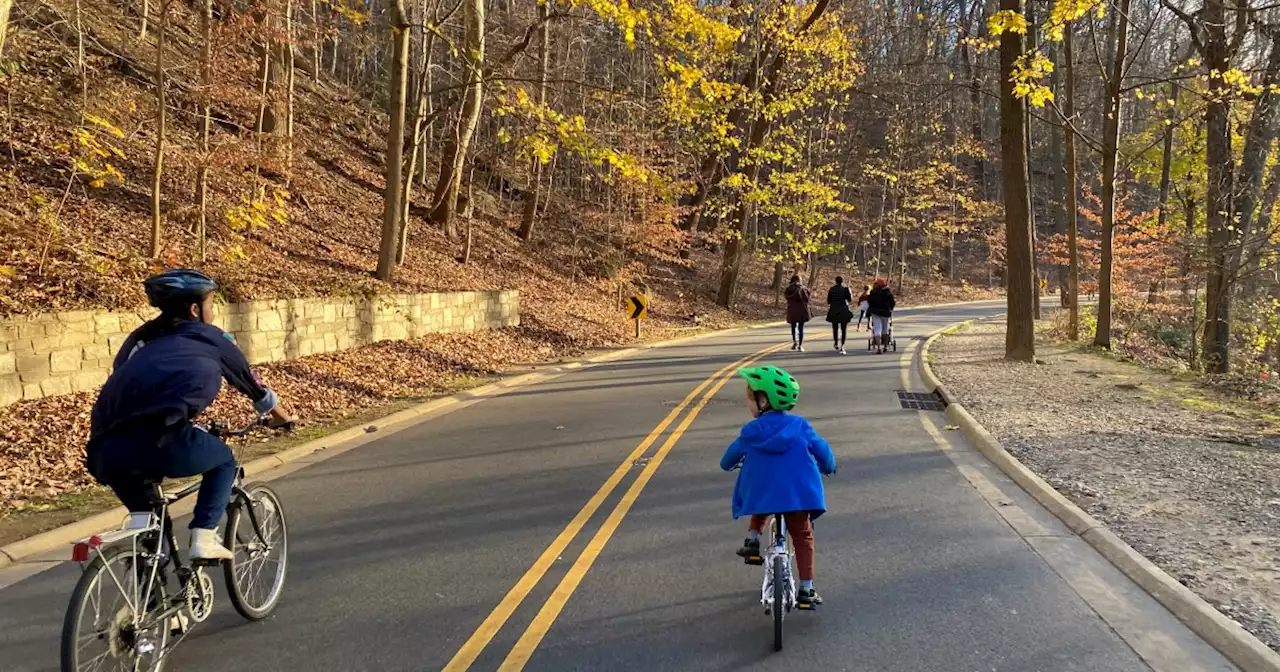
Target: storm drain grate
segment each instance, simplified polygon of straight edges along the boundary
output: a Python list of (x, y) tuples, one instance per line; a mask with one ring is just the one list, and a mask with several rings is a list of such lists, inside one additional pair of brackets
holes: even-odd
[(946, 402), (936, 393), (917, 393), (902, 391), (897, 391), (898, 400), (901, 408), (909, 410), (938, 411), (946, 411)]

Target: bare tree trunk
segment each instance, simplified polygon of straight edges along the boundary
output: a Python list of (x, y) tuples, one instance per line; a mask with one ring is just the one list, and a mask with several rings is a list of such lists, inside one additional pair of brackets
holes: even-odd
[[(1194, 226), (1196, 217), (1196, 201), (1194, 197), (1188, 195), (1184, 200), (1184, 233), (1181, 248), (1180, 273), (1182, 278), (1181, 293), (1184, 301), (1188, 300), (1191, 289), (1192, 259), (1192, 244), (1194, 240), (1195, 230)], [(1192, 177), (1188, 175), (1188, 183)]]
[(1167, 220), (1167, 215), (1171, 178), (1171, 170), (1174, 128), (1173, 123), (1173, 118), (1176, 111), (1176, 103), (1180, 89), (1179, 82), (1170, 82), (1170, 89), (1171, 99), (1175, 102), (1170, 107), (1166, 119), (1166, 123), (1163, 140), (1161, 175), (1159, 187), (1159, 200), (1158, 227), (1162, 230)]
[(886, 216), (887, 202), (889, 190), (889, 181), (887, 175), (883, 183), (879, 223), (877, 230), (877, 236), (875, 246), (874, 268), (872, 274), (873, 278), (878, 278), (880, 274), (880, 270), (883, 253), (883, 241), (886, 224)]
[(472, 250), (472, 240), (474, 216), (474, 165), (468, 180), (468, 199), (466, 207), (464, 209), (464, 218), (466, 223), (464, 249), (461, 258), (461, 262), (464, 266), (469, 263)]
[(391, 88), (388, 104), (389, 124), (386, 147), (385, 167), (386, 177), (382, 234), (376, 276), (385, 282), (391, 280), (395, 263), (401, 211), (403, 154), (408, 62), (410, 41), (410, 25), (405, 13), (404, 0), (394, 0), (391, 18), (392, 25), (393, 55), (390, 80)]
[(155, 74), (158, 109), (151, 195), (152, 215), (152, 223), (150, 257), (155, 258), (160, 257), (162, 238), (161, 187), (164, 163), (164, 146), (166, 135), (166, 106), (164, 64), (164, 56), (168, 19), (168, 0), (162, 0), (160, 7), (160, 23), (156, 56), (156, 65)]
[(212, 83), (212, 16), (213, 0), (205, 0), (201, 19), (201, 29), (203, 41), (201, 67), (201, 93), (200, 97), (202, 112), (200, 122), (200, 163), (197, 170), (196, 199), (198, 206), (197, 235), (198, 256), (201, 261), (205, 261), (208, 223), (208, 173), (210, 160), (209, 151), (211, 116)]
[[(971, 134), (974, 141), (981, 144), (983, 137), (983, 111), (981, 81), (975, 62), (977, 58), (967, 40), (962, 39), (959, 46), (961, 61), (967, 72), (970, 111), (972, 115)], [(973, 168), (977, 193), (985, 200), (988, 196), (986, 177), (985, 160), (979, 155), (973, 157)], [(972, 37), (969, 15), (962, 0), (959, 10), (959, 31), (965, 38)], [(979, 0), (974, 3), (974, 10), (985, 4)]]
[(318, 0), (311, 0), (311, 11), (310, 16), (312, 23), (313, 34), (312, 55), (312, 78), (313, 82), (318, 84), (320, 80), (320, 74), (323, 67), (322, 59), (323, 43), (319, 5)]
[[(143, 0), (141, 10), (141, 16), (138, 37), (139, 41), (145, 41), (147, 36), (149, 8), (149, 0)], [(167, 0), (162, 0), (162, 6), (161, 11), (164, 12), (164, 4)]]
[[(85, 56), (82, 14), (82, 0), (75, 0), (75, 25), (77, 40), (77, 71), (80, 76), (81, 91), (80, 110), (82, 118), (87, 108), (87, 73)], [(3, 43), (3, 35), (5, 28), (3, 24), (7, 23), (8, 7), (0, 7), (0, 43)], [(5, 0), (0, 0), (0, 4), (4, 4)]]
[[(415, 176), (420, 173), (425, 174), (425, 148), (424, 135), (427, 128), (431, 105), (431, 79), (432, 57), (436, 33), (434, 29), (437, 22), (433, 20), (433, 30), (425, 30), (419, 65), (419, 78), (416, 85), (417, 93), (413, 117), (410, 155), (407, 174), (404, 179), (400, 220), (395, 264), (403, 264), (407, 251), (407, 241), (410, 222), (410, 212), (412, 188)], [(425, 17), (425, 4), (420, 10)]]
[(1231, 236), (1232, 198), (1234, 191), (1234, 160), (1231, 146), (1230, 87), (1221, 76), (1231, 68), (1231, 55), (1226, 30), (1225, 0), (1206, 0), (1200, 20), (1204, 31), (1204, 65), (1210, 72), (1208, 101), (1206, 107), (1206, 166), (1208, 179), (1206, 203), (1207, 272), (1205, 293), (1206, 301), (1203, 361), (1208, 372), (1225, 373), (1229, 371), (1230, 293), (1227, 281), (1228, 251)]
[(1122, 90), (1129, 25), (1130, 0), (1121, 0), (1115, 15), (1116, 30), (1115, 41), (1115, 52), (1106, 86), (1108, 102), (1104, 117), (1102, 172), (1102, 207), (1100, 268), (1098, 282), (1097, 328), (1093, 344), (1105, 348), (1111, 348), (1111, 326), (1113, 291), (1113, 244), (1115, 225), (1117, 154), (1123, 101)]
[(290, 182), (292, 178), (295, 111), (295, 33), (293, 23), (294, 0), (286, 0), (286, 11), (285, 15), (287, 36), (287, 44), (283, 45), (286, 58), (285, 66), (287, 70), (286, 75), (286, 126), (285, 130), (286, 140), (286, 173)]
[[(1049, 168), (1051, 172), (1051, 188), (1059, 199), (1066, 196), (1066, 163), (1063, 156), (1063, 145), (1064, 135), (1072, 133), (1070, 127), (1063, 127), (1061, 134), (1056, 128), (1049, 126), (1050, 148)], [(1051, 235), (1065, 234), (1067, 226), (1066, 219), (1074, 214), (1065, 208), (1065, 199), (1060, 207), (1051, 207), (1052, 219)], [(1056, 284), (1059, 290), (1064, 292), (1067, 284), (1067, 267), (1058, 263), (1056, 270)], [(1061, 94), (1061, 67), (1055, 67), (1051, 75), (1051, 88), (1057, 96)], [(1060, 64), (1061, 60), (1057, 48), (1053, 47), (1053, 60)]]
[[(1064, 131), (1065, 161), (1065, 204), (1068, 247), (1068, 268), (1067, 291), (1069, 315), (1068, 336), (1073, 341), (1079, 339), (1079, 290), (1080, 270), (1078, 244), (1078, 208), (1077, 161), (1074, 129), (1067, 127)], [(1066, 26), (1063, 42), (1065, 91), (1064, 112), (1068, 120), (1075, 122), (1075, 100), (1073, 34), (1076, 25), (1072, 22)]]
[[(1010, 30), (1000, 34), (1000, 81), (1001, 141), (1006, 228), (1007, 286), (1007, 302), (1006, 359), (1031, 362), (1035, 355), (1033, 279), (1030, 204), (1025, 134), (1025, 101), (1015, 96), (1012, 78), (1016, 63), (1023, 52), (1022, 35)], [(1020, 0), (1000, 0), (1000, 10), (1020, 13)]]
[(441, 224), (450, 240), (458, 239), (454, 216), (468, 152), (479, 118), (483, 101), (483, 72), (485, 41), (484, 23), (485, 11), (484, 0), (464, 0), (464, 60), (468, 81), (465, 99), (459, 117), (456, 138), (447, 143), (435, 192), (436, 205), (431, 214), (431, 221)]
[[(1039, 236), (1037, 220), (1034, 204), (1036, 195), (1032, 191), (1031, 196), (1031, 206), (1028, 213), (1032, 238), (1032, 254), (1031, 261), (1033, 296), (1033, 319), (1038, 320), (1042, 318), (1041, 305), (1040, 274), (1038, 254), (1039, 248)], [(1027, 33), (1027, 52), (1032, 53), (1037, 52), (1036, 35), (1037, 25), (1034, 11), (1035, 1), (1029, 0), (1025, 6), (1025, 13), (1028, 24)], [(1024, 105), (1026, 119), (1024, 131), (1027, 157), (1028, 163), (1032, 154), (1032, 116), (1028, 105)]]
[(7, 32), (12, 4), (12, 0), (0, 0), (0, 55), (3, 55), (3, 48)]
[[(530, 185), (525, 195), (519, 236), (521, 240), (529, 241), (533, 233), (542, 179), (542, 163), (536, 158), (532, 160), (530, 171)], [(550, 50), (547, 2), (543, 1), (537, 4), (537, 16), (542, 25), (540, 29), (541, 39), (539, 75), (539, 89), (538, 100), (540, 107), (546, 104)]]

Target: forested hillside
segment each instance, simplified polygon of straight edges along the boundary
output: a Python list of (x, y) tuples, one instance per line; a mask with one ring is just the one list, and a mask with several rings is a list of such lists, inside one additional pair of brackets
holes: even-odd
[[(1027, 360), (1034, 289), (1099, 296), (1096, 318), (1073, 311), (1063, 331), (1216, 372), (1257, 373), (1276, 358), (1276, 104), (1280, 66), (1271, 7), (1144, 0), (983, 3), (955, 0), (783, 3), (422, 1), (149, 0), (140, 4), (74, 0), (4, 2), (2, 199), (6, 220), (0, 311), (138, 304), (137, 279), (159, 265), (199, 265), (227, 280), (229, 298), (452, 287), (520, 286), (530, 291), (534, 317), (572, 285), (601, 305), (634, 281), (673, 298), (662, 311), (671, 316), (764, 302), (794, 268), (813, 284), (833, 273), (888, 278), (897, 286), (1006, 285), (1012, 294), (1011, 357)], [(612, 306), (598, 317), (623, 329)]]

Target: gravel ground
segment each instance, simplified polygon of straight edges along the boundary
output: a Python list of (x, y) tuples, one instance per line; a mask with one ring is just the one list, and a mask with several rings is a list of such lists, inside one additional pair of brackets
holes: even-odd
[(1280, 468), (1280, 418), (1275, 410), (1249, 406), (1178, 379), (1070, 345), (1038, 343), (1038, 364), (1003, 362), (1004, 322), (985, 323), (941, 339), (931, 348), (931, 362), (942, 381), (1011, 453), (1148, 558), (1276, 650), (1280, 651)]

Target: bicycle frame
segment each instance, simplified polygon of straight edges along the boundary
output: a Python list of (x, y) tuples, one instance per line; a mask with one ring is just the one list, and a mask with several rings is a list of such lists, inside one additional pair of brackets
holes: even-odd
[[(81, 563), (83, 568), (95, 555), (101, 555), (104, 550), (128, 542), (138, 563), (134, 570), (138, 575), (131, 591), (126, 590), (121, 577), (117, 576), (110, 563), (104, 562), (104, 569), (131, 609), (135, 630), (147, 630), (148, 619), (168, 627), (164, 621), (182, 608), (190, 581), (197, 573), (185, 563), (178, 546), (169, 509), (170, 505), (197, 493), (202, 483), (198, 479), (175, 494), (166, 494), (160, 482), (153, 484), (153, 512), (131, 512), (118, 529), (81, 540), (73, 545), (72, 560)], [(172, 561), (182, 602), (172, 601), (159, 610), (150, 608), (154, 597), (152, 591), (158, 576), (164, 583), (166, 559)], [(241, 506), (247, 513), (257, 539), (266, 539), (260, 521), (247, 492), (243, 489), (244, 467), (237, 467), (229, 506)], [(227, 430), (214, 426), (213, 432), (219, 436), (241, 436), (257, 426), (256, 422), (239, 430)]]

